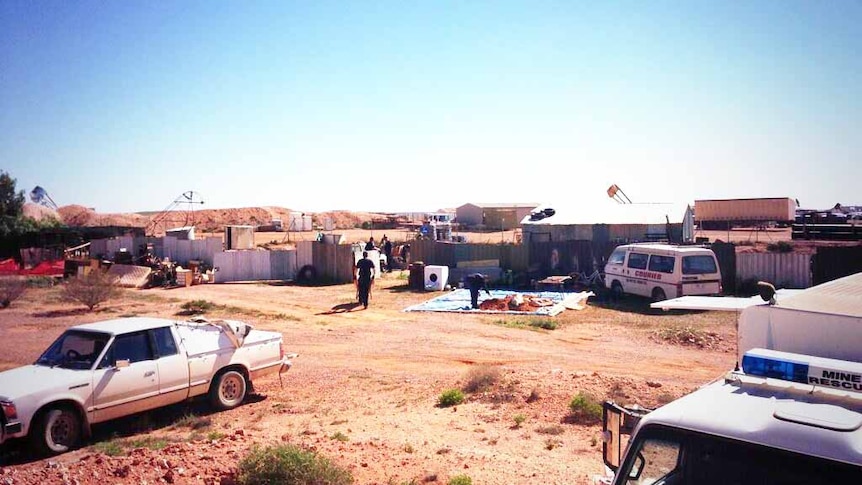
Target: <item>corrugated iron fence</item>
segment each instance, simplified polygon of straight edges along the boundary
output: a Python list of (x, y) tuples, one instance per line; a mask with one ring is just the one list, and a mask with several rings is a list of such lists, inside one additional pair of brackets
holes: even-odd
[(410, 255), (411, 261), (421, 261), (428, 265), (442, 265), (456, 267), (458, 262), (467, 261), (490, 260), (500, 260), (500, 267), (517, 271), (527, 271), (529, 264), (529, 246), (525, 245), (499, 244), (462, 244), (424, 240), (410, 241), (411, 248)]
[(187, 265), (189, 260), (197, 260), (202, 261), (210, 265), (214, 265), (214, 255), (222, 251), (223, 243), (221, 238), (215, 237), (193, 240), (179, 240), (174, 237), (168, 236), (156, 238), (123, 236), (109, 239), (98, 239), (91, 241), (90, 252), (91, 257), (112, 258), (122, 249), (131, 253), (136, 260), (144, 254), (141, 248), (152, 243), (154, 254), (160, 258), (178, 262), (182, 265)]
[(736, 278), (739, 283), (749, 280), (759, 280), (771, 282), (780, 288), (791, 288), (802, 289), (812, 286), (811, 254), (791, 253), (742, 253), (736, 254)]
[(230, 250), (215, 254), (214, 266), (219, 269), (216, 274), (216, 282), (250, 281), (269, 280), (294, 280), (296, 273), (296, 250), (260, 251), (251, 250), (241, 251)]
[(862, 246), (854, 246), (850, 247), (819, 247), (814, 257), (813, 272), (813, 284), (819, 284), (862, 271)]

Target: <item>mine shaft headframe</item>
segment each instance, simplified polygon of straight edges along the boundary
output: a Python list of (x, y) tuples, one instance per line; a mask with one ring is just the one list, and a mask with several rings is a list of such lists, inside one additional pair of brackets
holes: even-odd
[[(152, 218), (146, 229), (147, 235), (154, 236), (156, 230), (160, 224), (176, 224), (184, 226), (194, 225), (194, 206), (204, 204), (201, 194), (195, 191), (186, 191), (181, 194), (161, 212)], [(175, 218), (171, 218), (171, 215), (177, 212), (182, 212), (182, 223)]]

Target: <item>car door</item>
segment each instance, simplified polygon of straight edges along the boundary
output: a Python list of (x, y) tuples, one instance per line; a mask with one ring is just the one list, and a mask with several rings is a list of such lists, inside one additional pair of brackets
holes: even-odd
[(158, 406), (159, 380), (157, 363), (154, 357), (153, 343), (147, 330), (118, 335), (114, 339), (94, 373), (93, 422), (99, 422), (143, 411)]
[(151, 331), (156, 350), (159, 381), (159, 405), (165, 405), (181, 401), (188, 397), (189, 387), (189, 367), (186, 355), (179, 350), (176, 339), (171, 327), (160, 327)]

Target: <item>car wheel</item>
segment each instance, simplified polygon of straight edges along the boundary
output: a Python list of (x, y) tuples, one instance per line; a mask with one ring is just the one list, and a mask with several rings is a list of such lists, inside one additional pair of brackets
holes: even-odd
[(231, 409), (240, 405), (244, 400), (246, 396), (248, 385), (246, 378), (241, 372), (234, 370), (229, 370), (219, 374), (214, 381), (210, 391), (210, 400), (213, 406), (219, 409)]
[(611, 287), (611, 293), (613, 298), (617, 300), (622, 299), (624, 295), (623, 287), (619, 281), (613, 281)]
[(666, 300), (666, 295), (663, 289), (659, 288), (655, 288), (652, 292), (652, 301), (654, 302), (658, 302)]
[(77, 412), (68, 408), (58, 407), (49, 409), (43, 413), (37, 418), (29, 432), (29, 439), (32, 446), (37, 453), (44, 455), (54, 455), (66, 452), (78, 445), (81, 437), (81, 420)]

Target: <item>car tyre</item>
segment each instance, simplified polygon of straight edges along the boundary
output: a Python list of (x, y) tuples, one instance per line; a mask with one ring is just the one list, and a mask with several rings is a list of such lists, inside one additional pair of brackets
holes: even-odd
[(667, 299), (666, 295), (663, 289), (657, 287), (653, 289), (652, 294), (652, 301), (654, 302), (658, 302), (663, 301)]
[(210, 392), (210, 402), (216, 408), (222, 410), (232, 409), (240, 405), (245, 399), (249, 386), (246, 377), (240, 372), (236, 370), (228, 370), (217, 375), (213, 382)]
[(74, 410), (67, 407), (55, 407), (42, 412), (34, 422), (29, 432), (28, 438), (34, 451), (41, 455), (55, 455), (66, 452), (74, 448), (79, 444), (82, 434), (82, 423), (79, 414)]
[(622, 285), (619, 281), (613, 281), (611, 287), (611, 294), (614, 300), (620, 300), (624, 297), (624, 293)]

